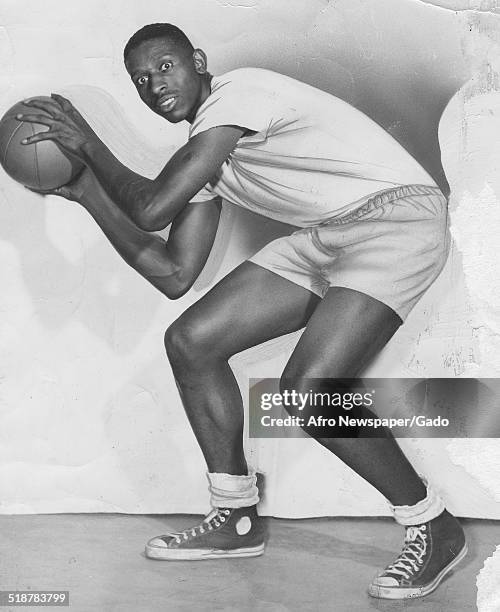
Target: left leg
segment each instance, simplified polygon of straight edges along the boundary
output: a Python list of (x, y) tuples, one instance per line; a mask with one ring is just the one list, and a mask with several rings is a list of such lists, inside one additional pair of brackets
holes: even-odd
[[(463, 531), (457, 520), (448, 513), (439, 497), (426, 488), (390, 433), (386, 432), (386, 438), (317, 438), (319, 442), (338, 456), (345, 463), (382, 493), (392, 503), (396, 520), (407, 528), (403, 552), (370, 583), (368, 593), (374, 597), (396, 599), (422, 596), (431, 592), (467, 553)], [(284, 371), (282, 386), (308, 393), (312, 379), (327, 378), (355, 378), (393, 335), (402, 322), (399, 316), (388, 306), (363, 293), (342, 287), (331, 287), (311, 318)]]
[[(364, 293), (341, 287), (331, 287), (312, 316), (283, 373), (282, 384), (289, 385), (298, 391), (307, 392), (310, 387), (308, 378), (352, 378), (357, 377), (395, 333), (401, 324), (401, 319), (390, 307)], [(385, 438), (317, 438), (318, 442), (333, 452), (345, 463), (382, 493), (394, 505), (413, 505), (426, 497), (426, 488), (388, 430)], [(308, 386), (302, 389), (300, 384)]]

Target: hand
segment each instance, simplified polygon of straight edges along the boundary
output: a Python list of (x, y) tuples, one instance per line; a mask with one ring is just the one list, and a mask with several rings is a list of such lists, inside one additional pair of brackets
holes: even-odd
[[(45, 125), (50, 129), (44, 132), (40, 132), (23, 140), (22, 144), (28, 145), (45, 140), (54, 140), (65, 150), (83, 160), (85, 145), (98, 138), (93, 130), (69, 100), (57, 94), (51, 94), (51, 100), (36, 98), (27, 99), (23, 104), (34, 109), (34, 113), (24, 113), (16, 115), (17, 120)], [(43, 113), (36, 113), (37, 109), (44, 111)]]
[(28, 187), (26, 188), (40, 195), (55, 195), (63, 197), (69, 200), (81, 203), (84, 196), (89, 195), (92, 189), (98, 188), (98, 181), (88, 167), (84, 166), (82, 170), (73, 178), (71, 182), (61, 187), (48, 190), (44, 190)]

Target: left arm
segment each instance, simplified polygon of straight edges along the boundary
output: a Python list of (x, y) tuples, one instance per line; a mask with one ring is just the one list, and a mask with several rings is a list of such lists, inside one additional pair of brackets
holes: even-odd
[(214, 241), (218, 225), (221, 207), (220, 199), (197, 203), (187, 204), (172, 223), (167, 241), (158, 235), (142, 230), (111, 200), (90, 170), (85, 167), (81, 174), (67, 185), (51, 190), (31, 190), (42, 195), (56, 195), (79, 202), (90, 214), (123, 260), (169, 299), (178, 299), (189, 290), (205, 265)]

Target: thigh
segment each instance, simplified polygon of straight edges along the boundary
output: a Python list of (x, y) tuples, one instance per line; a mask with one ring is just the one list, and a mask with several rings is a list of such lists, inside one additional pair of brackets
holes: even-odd
[(331, 287), (312, 315), (285, 369), (284, 378), (296, 379), (305, 377), (314, 378), (326, 377), (337, 378), (357, 377), (383, 347), (401, 325), (401, 319), (390, 307), (374, 298), (358, 291), (342, 287)]
[(220, 281), (203, 297), (184, 312), (176, 323), (195, 334), (197, 346), (205, 345), (210, 352), (216, 351), (227, 357), (276, 337), (299, 330), (305, 326), (320, 301), (319, 297), (306, 289), (255, 264), (247, 261), (239, 266)]

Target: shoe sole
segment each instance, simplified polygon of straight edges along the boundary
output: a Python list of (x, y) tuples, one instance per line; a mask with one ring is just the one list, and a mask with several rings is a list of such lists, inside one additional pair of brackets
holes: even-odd
[(153, 546), (146, 545), (145, 549), (145, 553), (148, 558), (160, 560), (173, 561), (190, 561), (229, 558), (235, 558), (254, 557), (262, 555), (265, 547), (264, 543), (257, 546), (227, 550), (219, 549), (169, 549)]
[(384, 587), (371, 584), (368, 588), (368, 594), (373, 597), (377, 598), (398, 600), (405, 599), (411, 599), (426, 596), (437, 588), (442, 580), (466, 555), (468, 551), (467, 543), (457, 555), (436, 577), (432, 582), (424, 586), (416, 587)]

